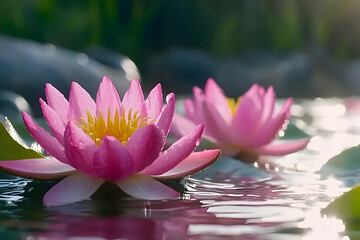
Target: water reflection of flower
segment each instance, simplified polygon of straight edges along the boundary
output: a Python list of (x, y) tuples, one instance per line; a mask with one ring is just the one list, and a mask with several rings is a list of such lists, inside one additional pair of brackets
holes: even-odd
[(122, 101), (110, 79), (105, 77), (100, 85), (95, 102), (85, 90), (78, 84), (73, 81), (68, 100), (55, 88), (48, 83), (45, 90), (47, 101), (40, 99), (41, 108), (52, 135), (36, 123), (28, 113), (23, 113), (24, 122), (30, 133), (51, 157), (35, 159), (26, 159), (14, 161), (1, 161), (0, 166), (5, 170), (24, 177), (47, 179), (66, 177), (47, 192), (44, 197), (44, 204), (49, 205), (57, 205), (79, 201), (89, 197), (106, 181), (111, 181), (131, 196), (150, 200), (176, 198), (180, 194), (152, 178), (161, 179), (177, 178), (191, 174), (205, 167), (217, 159), (220, 153), (219, 149), (197, 152), (193, 152), (200, 140), (204, 125), (199, 124), (188, 134), (162, 152), (174, 113), (175, 105), (175, 95), (171, 92), (166, 98), (167, 104), (163, 107), (163, 96), (160, 84), (153, 88), (145, 101), (141, 87), (137, 80), (133, 80)]
[[(29, 226), (30, 231), (26, 230), (22, 232), (22, 236), (27, 239), (88, 239), (161, 239), (165, 240), (178, 239), (189, 239), (188, 228), (191, 223), (196, 221), (197, 217), (207, 219), (211, 216), (205, 212), (207, 208), (203, 208), (198, 201), (190, 200), (180, 200), (178, 201), (154, 201), (150, 202), (136, 201), (122, 201), (127, 206), (123, 208), (123, 214), (120, 216), (89, 216), (83, 213), (75, 214), (70, 213), (66, 214), (61, 211), (49, 212), (54, 215), (49, 217), (46, 224), (40, 225), (36, 223), (23, 223), (23, 225)], [(19, 227), (23, 226), (7, 221), (6, 226)], [(69, 206), (70, 208), (75, 206)]]
[(175, 114), (171, 129), (171, 132), (178, 137), (183, 136), (199, 123), (205, 123), (205, 128), (203, 137), (222, 149), (224, 156), (237, 156), (245, 160), (248, 158), (252, 161), (260, 155), (285, 155), (299, 150), (305, 147), (310, 139), (303, 139), (292, 141), (273, 141), (279, 132), (287, 123), (290, 116), (289, 110), (292, 102), (291, 98), (287, 99), (285, 103), (279, 111), (275, 111), (275, 92), (271, 86), (266, 92), (263, 87), (255, 84), (242, 96), (236, 100), (226, 97), (221, 89), (213, 79), (209, 79), (206, 84), (204, 91), (197, 87), (193, 87), (193, 99), (186, 99), (184, 104), (185, 108), (185, 117)]

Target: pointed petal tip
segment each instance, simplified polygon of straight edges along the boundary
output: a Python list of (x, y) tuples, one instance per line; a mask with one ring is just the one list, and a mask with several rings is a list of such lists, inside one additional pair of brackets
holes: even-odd
[(290, 97), (285, 101), (289, 103), (287, 104), (290, 104), (291, 105), (293, 101), (293, 99), (294, 98)]
[(63, 122), (66, 123), (67, 121), (67, 116), (69, 108), (69, 103), (68, 101), (61, 92), (49, 83), (46, 83), (45, 88), (46, 103), (56, 112), (57, 112)]
[[(73, 81), (72, 80), (70, 87), (71, 85), (71, 88), (75, 87), (80, 86), (77, 82)], [(70, 89), (70, 91), (71, 91), (71, 90)]]
[(45, 103), (45, 101), (41, 98), (39, 98), (39, 102), (41, 105)]
[(199, 87), (198, 86), (194, 86), (193, 89), (193, 93), (194, 97), (198, 95), (202, 95), (203, 94), (203, 90)]
[(137, 78), (133, 78), (131, 81), (131, 83), (139, 84), (140, 86), (140, 82)]
[(162, 92), (162, 87), (161, 83), (157, 83), (153, 89), (159, 88)]
[(164, 173), (172, 169), (191, 154), (194, 151), (201, 139), (202, 132), (204, 128), (204, 124), (199, 124), (196, 128), (192, 130), (192, 132), (182, 137), (174, 143), (167, 149), (163, 152), (161, 152), (158, 158), (150, 165), (142, 171), (143, 174), (150, 175), (159, 175)]
[(116, 113), (116, 109), (122, 111), (122, 106), (120, 98), (118, 94), (118, 92), (112, 81), (106, 76), (104, 76), (102, 81), (99, 86), (96, 96), (96, 112), (97, 116), (99, 116), (101, 111), (101, 113), (106, 115), (110, 109), (110, 114), (113, 119)]
[(256, 83), (252, 84), (251, 87), (246, 91), (248, 92), (255, 91), (259, 91), (260, 88), (261, 90), (261, 86)]
[(52, 89), (56, 89), (53, 85), (49, 83), (45, 83), (45, 94), (50, 93), (47, 91), (51, 91)]
[(30, 115), (24, 111), (21, 111), (22, 116), (25, 122), (25, 118), (28, 118)]
[(268, 94), (269, 93), (275, 94), (275, 91), (273, 86), (271, 85), (270, 85), (267, 90)]
[(221, 88), (219, 86), (213, 78), (208, 78), (205, 84), (205, 89), (209, 87), (211, 85), (216, 86), (216, 88)]
[(131, 108), (134, 111), (141, 111), (145, 102), (142, 88), (138, 80), (137, 79), (133, 79), (132, 81), (131, 79), (130, 85), (126, 92), (125, 93), (123, 98), (122, 103), (126, 110)]
[(172, 179), (181, 178), (195, 173), (200, 171), (204, 169), (213, 163), (219, 158), (221, 154), (221, 150), (219, 149), (209, 149), (211, 150), (206, 150), (198, 152), (193, 152), (176, 166), (172, 169), (167, 172), (160, 175), (156, 175), (150, 176), (158, 179)]
[(168, 105), (170, 101), (175, 103), (175, 94), (173, 92), (169, 93), (166, 97), (166, 101)]
[(283, 106), (283, 110), (281, 111), (284, 111), (285, 117), (287, 119), (291, 117), (290, 109), (293, 101), (293, 98), (289, 97), (285, 102)]
[(108, 76), (104, 76), (103, 79), (103, 81), (111, 81), (111, 80)]
[(204, 130), (204, 124), (199, 124), (196, 128), (196, 133), (194, 134), (198, 135), (198, 138), (196, 142), (196, 146), (198, 146), (200, 144), (202, 135)]

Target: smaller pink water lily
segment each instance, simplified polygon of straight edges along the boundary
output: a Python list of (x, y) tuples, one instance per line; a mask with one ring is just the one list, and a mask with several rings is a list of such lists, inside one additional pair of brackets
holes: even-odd
[(193, 152), (200, 141), (204, 126), (200, 124), (164, 151), (163, 150), (173, 117), (175, 108), (175, 95), (171, 92), (166, 98), (167, 104), (163, 107), (163, 96), (160, 83), (154, 87), (145, 101), (140, 84), (136, 79), (132, 81), (129, 88), (121, 101), (117, 91), (109, 78), (105, 76), (98, 90), (95, 103), (88, 93), (77, 82), (72, 83), (68, 101), (58, 90), (48, 83), (45, 89), (47, 102), (40, 99), (42, 111), (51, 133), (45, 130), (34, 121), (31, 116), (24, 112), (23, 117), (26, 127), (32, 136), (50, 156), (45, 158), (16, 160), (12, 161), (0, 161), (0, 168), (15, 174), (25, 177), (39, 179), (49, 179), (65, 177), (45, 194), (43, 200), (46, 205), (58, 205), (75, 202), (88, 198), (106, 181), (113, 182), (126, 193), (137, 198), (152, 200), (168, 199), (180, 197), (178, 193), (155, 179), (163, 179), (180, 178), (198, 171), (206, 167), (218, 158), (221, 151), (217, 149)]
[(290, 116), (290, 108), (292, 101), (291, 97), (287, 100), (279, 111), (275, 111), (275, 93), (273, 87), (269, 87), (266, 92), (263, 87), (255, 84), (242, 96), (237, 99), (227, 98), (222, 90), (213, 79), (208, 79), (204, 91), (198, 87), (193, 87), (193, 99), (186, 99), (184, 103), (185, 107), (185, 117), (175, 114), (171, 129), (171, 133), (179, 137), (186, 134), (199, 123), (205, 123), (205, 128), (203, 137), (211, 142), (221, 149), (224, 155), (232, 157), (237, 157), (247, 161), (254, 161), (261, 155), (283, 155), (291, 153), (304, 148), (308, 143), (310, 139), (304, 139), (292, 141), (274, 141), (280, 131), (287, 123)]

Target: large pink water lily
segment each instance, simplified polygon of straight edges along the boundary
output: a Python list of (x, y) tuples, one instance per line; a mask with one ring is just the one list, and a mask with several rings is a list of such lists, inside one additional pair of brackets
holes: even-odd
[(233, 157), (240, 156), (246, 160), (254, 160), (260, 155), (283, 155), (291, 153), (301, 149), (305, 147), (310, 139), (304, 139), (292, 141), (274, 141), (278, 133), (287, 123), (290, 116), (290, 108), (292, 101), (291, 97), (287, 100), (279, 111), (275, 111), (275, 94), (274, 90), (271, 86), (265, 91), (263, 87), (255, 84), (242, 96), (236, 100), (226, 97), (221, 89), (213, 79), (208, 79), (204, 91), (197, 87), (193, 87), (193, 99), (185, 99), (185, 117), (175, 114), (171, 129), (172, 133), (177, 136), (183, 136), (198, 124), (202, 123), (206, 124), (203, 136), (221, 149), (224, 155)]
[(45, 89), (47, 102), (40, 99), (42, 111), (51, 133), (45, 130), (34, 121), (31, 116), (24, 112), (23, 117), (26, 126), (32, 136), (50, 156), (46, 158), (17, 160), (13, 161), (0, 161), (0, 167), (12, 173), (29, 178), (48, 179), (65, 177), (45, 194), (43, 201), (47, 205), (59, 205), (79, 201), (89, 197), (106, 181), (110, 181), (116, 184), (126, 193), (137, 198), (153, 200), (174, 198), (179, 197), (179, 193), (154, 179), (163, 179), (178, 178), (191, 174), (204, 168), (217, 159), (220, 153), (219, 149), (197, 152), (193, 152), (200, 141), (204, 126), (200, 124), (194, 127), (190, 133), (184, 136), (168, 148), (162, 152), (173, 118), (175, 106), (175, 96), (171, 92), (166, 98), (167, 104), (163, 107), (163, 96), (160, 84), (154, 87), (145, 101), (141, 87), (137, 80), (133, 80), (121, 102), (117, 91), (109, 78), (105, 76), (97, 92), (96, 103), (85, 90), (77, 82), (72, 83), (68, 102), (58, 90), (48, 83)]

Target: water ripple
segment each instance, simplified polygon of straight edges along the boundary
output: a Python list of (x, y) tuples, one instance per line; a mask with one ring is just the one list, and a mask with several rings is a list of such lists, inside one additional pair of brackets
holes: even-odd
[(320, 209), (354, 185), (360, 182), (360, 172), (335, 177), (319, 175), (318, 171), (326, 161), (346, 148), (360, 143), (360, 116), (348, 115), (341, 99), (318, 99), (314, 101), (304, 100), (296, 101), (293, 109), (295, 116), (292, 120), (295, 125), (313, 137), (307, 149), (284, 157), (267, 158), (279, 167), (261, 169), (224, 156), (207, 169), (184, 180), (183, 185), (176, 184), (171, 187), (183, 190), (183, 200), (145, 201), (127, 198), (113, 189), (94, 195), (92, 199), (64, 206), (45, 208), (42, 203), (43, 194), (56, 182), (47, 182), (35, 181), (3, 175), (0, 181), (0, 220), (1, 224), (0, 235), (1, 240), (3, 231), (9, 234), (20, 234), (21, 239), (143, 239), (184, 239), (260, 239), (293, 240), (346, 239), (344, 225), (340, 220), (326, 218), (320, 214)]

